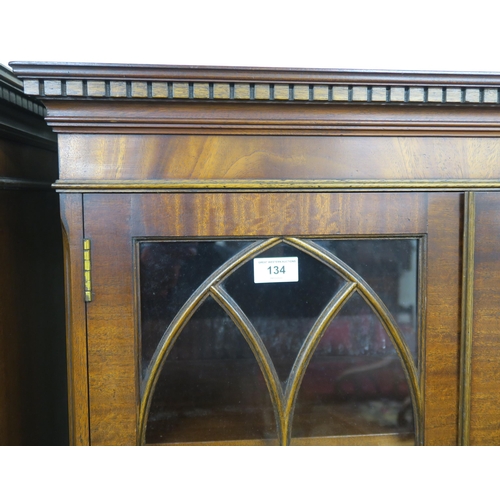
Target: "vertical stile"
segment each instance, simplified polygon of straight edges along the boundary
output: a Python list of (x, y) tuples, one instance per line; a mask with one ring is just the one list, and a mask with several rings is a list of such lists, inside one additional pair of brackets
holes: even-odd
[(464, 202), (463, 260), (462, 289), (462, 309), (460, 375), (459, 426), (459, 444), (465, 446), (470, 445), (471, 377), (473, 320), (474, 265), (475, 235), (475, 192), (466, 192)]

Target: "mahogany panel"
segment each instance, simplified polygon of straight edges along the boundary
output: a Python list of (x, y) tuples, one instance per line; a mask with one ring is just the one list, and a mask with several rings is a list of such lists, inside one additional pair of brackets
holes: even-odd
[(83, 292), (84, 288), (83, 278), (84, 274), (83, 265), (83, 211), (81, 194), (62, 194), (60, 198), (63, 233), (65, 272), (66, 306), (66, 337), (68, 373), (69, 440), (71, 445), (89, 445), (89, 417), (87, 355), (86, 311)]
[(334, 235), (403, 234), (423, 234), (426, 230), (426, 194), (411, 193), (245, 193), (204, 193), (182, 194), (175, 193), (170, 195), (140, 194), (131, 195), (133, 206), (133, 234), (145, 236), (243, 236), (258, 235), (265, 236), (288, 235), (302, 236), (309, 235), (319, 236)]
[(467, 179), (496, 179), (500, 177), (500, 145), (498, 140), (490, 138), (386, 137), (308, 137), (242, 136), (121, 135), (105, 134), (61, 134), (59, 138), (60, 154), (60, 178), (80, 180), (211, 179)]
[(132, 243), (130, 235), (131, 204), (129, 196), (98, 197), (91, 195), (84, 195), (85, 237), (91, 239), (93, 301), (87, 304), (88, 354), (89, 397), (90, 403), (90, 444), (95, 445), (136, 445), (138, 383), (134, 315), (134, 300), (132, 270)]
[(461, 319), (460, 313), (461, 291), (461, 249), (462, 230), (460, 222), (462, 211), (463, 195), (459, 193), (429, 193), (428, 224), (427, 289), (427, 305), (425, 352), (425, 445), (457, 445), (459, 356)]
[(470, 442), (473, 445), (500, 445), (500, 318), (500, 193), (476, 193), (475, 271), (474, 276), (474, 308), (472, 358), (472, 386)]

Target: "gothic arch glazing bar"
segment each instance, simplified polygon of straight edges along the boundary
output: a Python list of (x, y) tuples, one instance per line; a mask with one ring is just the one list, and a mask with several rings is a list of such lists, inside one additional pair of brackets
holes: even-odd
[[(416, 368), (408, 348), (401, 335), (390, 313), (377, 295), (361, 277), (341, 260), (320, 246), (311, 241), (294, 238), (272, 238), (264, 241), (261, 240), (247, 247), (214, 272), (191, 296), (181, 309), (165, 332), (157, 348), (147, 371), (143, 386), (140, 414), (140, 442), (144, 445), (149, 409), (154, 389), (163, 364), (178, 336), (195, 311), (210, 294), (226, 312), (238, 328), (249, 345), (259, 365), (267, 385), (274, 409), (280, 444), (289, 444), (296, 397), (309, 362), (325, 330), (356, 289), (376, 314), (393, 343), (402, 362), (409, 383), (416, 423), (416, 442), (420, 443), (421, 407), (421, 399), (416, 374)], [(307, 335), (298, 353), (283, 390), (274, 365), (262, 340), (250, 321), (237, 304), (221, 285), (232, 272), (249, 260), (280, 242), (293, 246), (315, 258), (338, 273), (346, 282), (325, 307)]]
[(227, 292), (217, 286), (211, 287), (211, 294), (226, 311), (238, 327), (253, 351), (261, 368), (273, 402), (277, 424), (279, 444), (289, 446), (291, 437), (291, 426), (295, 401), (300, 384), (310, 359), (325, 330), (357, 288), (355, 283), (346, 283), (335, 295), (323, 310), (308, 334), (297, 356), (287, 382), (285, 394), (283, 391), (273, 363), (259, 335), (248, 318)]
[(312, 327), (305, 340), (296, 358), (287, 382), (284, 400), (284, 426), (282, 439), (284, 443), (289, 444), (291, 439), (291, 430), (295, 404), (297, 396), (302, 380), (311, 358), (326, 329), (340, 311), (344, 305), (353, 294), (357, 288), (357, 284), (348, 282), (341, 288), (324, 309)]
[(378, 317), (394, 345), (397, 353), (401, 360), (409, 383), (410, 391), (415, 419), (415, 435), (417, 444), (421, 444), (422, 438), (421, 428), (422, 424), (423, 409), (422, 396), (418, 381), (417, 369), (414, 362), (409, 349), (400, 332), (393, 317), (385, 305), (375, 292), (361, 276), (333, 254), (310, 240), (305, 240), (288, 237), (285, 241), (323, 262), (328, 266), (336, 271), (347, 280), (356, 283), (360, 294)]
[(211, 295), (228, 314), (239, 329), (255, 356), (260, 367), (267, 385), (274, 408), (278, 434), (281, 437), (283, 433), (284, 419), (284, 394), (276, 370), (268, 352), (260, 336), (251, 322), (239, 306), (232, 298), (222, 287), (215, 286), (210, 289)]
[(177, 314), (163, 335), (147, 369), (141, 387), (141, 401), (139, 411), (139, 431), (138, 438), (140, 443), (144, 445), (147, 419), (151, 402), (151, 398), (163, 364), (177, 338), (188, 321), (203, 301), (207, 297), (212, 286), (223, 279), (234, 270), (245, 263), (257, 254), (279, 243), (282, 238), (271, 238), (266, 240), (253, 243), (238, 253), (208, 277), (195, 291)]

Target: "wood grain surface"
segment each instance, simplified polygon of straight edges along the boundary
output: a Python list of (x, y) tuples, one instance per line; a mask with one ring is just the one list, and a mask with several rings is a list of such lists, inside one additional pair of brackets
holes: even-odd
[(460, 219), (462, 212), (463, 195), (456, 193), (429, 193), (428, 221), (427, 288), (425, 352), (425, 444), (430, 445), (445, 445), (449, 446), (457, 444), (458, 406), (458, 382), (459, 370), (461, 282), (461, 254), (460, 247), (462, 235)]
[(496, 193), (476, 193), (476, 224), (473, 333), (472, 354), (472, 388), (470, 442), (473, 445), (500, 445), (500, 313), (500, 196)]
[(106, 135), (62, 134), (60, 138), (60, 179), (129, 180), (162, 179), (404, 179), (496, 179), (500, 177), (500, 146), (498, 140), (489, 138), (385, 137), (249, 137), (215, 136)]
[(84, 287), (83, 278), (84, 274), (83, 265), (83, 240), (84, 234), (83, 221), (82, 194), (63, 194), (60, 199), (61, 207), (61, 218), (63, 230), (66, 299), (66, 337), (68, 372), (69, 436), (71, 445), (89, 445), (89, 388), (88, 384), (86, 311), (83, 293)]
[(130, 223), (132, 218), (131, 204), (129, 196), (100, 200), (84, 195), (85, 237), (91, 239), (93, 300), (87, 304), (89, 398), (90, 404), (90, 444), (95, 445), (135, 445), (137, 438), (138, 389), (139, 380), (136, 340), (133, 258), (133, 246)]

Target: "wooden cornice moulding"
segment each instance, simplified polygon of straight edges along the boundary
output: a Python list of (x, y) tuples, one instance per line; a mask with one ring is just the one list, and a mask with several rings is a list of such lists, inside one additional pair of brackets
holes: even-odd
[(499, 104), (500, 74), (486, 73), (449, 73), (386, 71), (281, 69), (261, 68), (131, 65), (107, 64), (83, 64), (12, 62), (12, 66), (17, 76), (24, 81), (25, 94), (47, 99), (62, 98), (70, 99), (95, 98), (231, 101), (284, 102), (325, 102), (346, 103), (454, 105), (482, 104), (491, 105)]
[(22, 82), (10, 71), (4, 66), (0, 65), (0, 137), (41, 147), (50, 150), (56, 150), (57, 138), (44, 121), (46, 114), (46, 109), (40, 101), (33, 97), (26, 96), (23, 90)]
[(33, 99), (28, 97), (23, 91), (23, 83), (11, 72), (0, 64), (0, 100), (19, 107), (26, 111), (30, 112), (43, 117), (46, 113), (45, 107)]
[(41, 63), (13, 62), (12, 66), (18, 78), (23, 80), (25, 93), (41, 100), (48, 109), (46, 121), (56, 133), (137, 134), (306, 135), (389, 135), (497, 136), (500, 131), (500, 74), (484, 73), (451, 73), (243, 68), (98, 64)]

